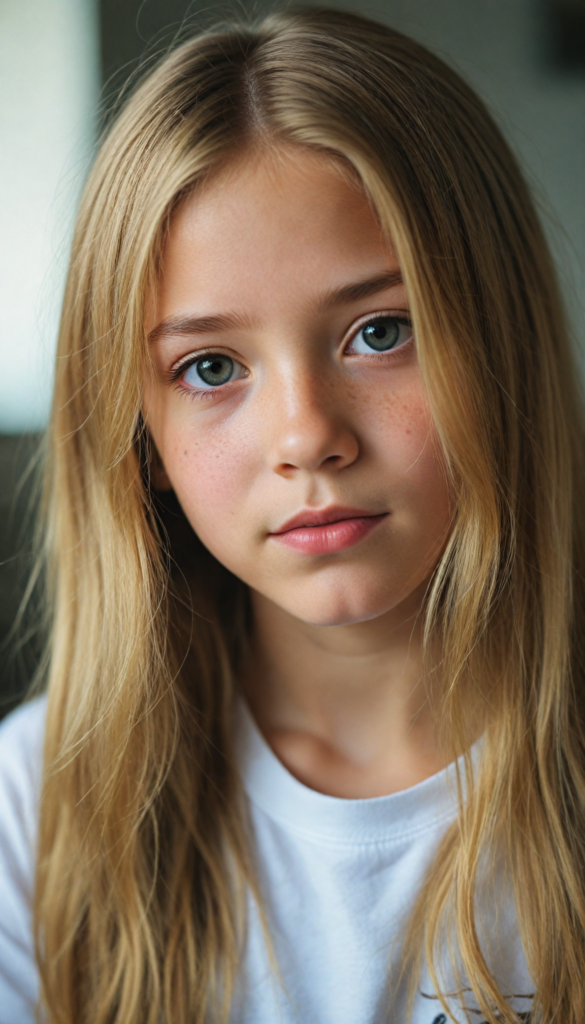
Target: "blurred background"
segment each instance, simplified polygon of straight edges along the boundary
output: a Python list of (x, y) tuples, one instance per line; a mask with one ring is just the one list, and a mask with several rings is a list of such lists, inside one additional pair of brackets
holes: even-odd
[[(31, 567), (35, 490), (34, 462), (49, 411), (57, 325), (75, 208), (99, 134), (125, 81), (138, 75), (179, 38), (234, 15), (256, 17), (275, 7), (263, 0), (222, 3), (175, 0), (0, 0), (0, 716), (13, 706), (32, 678), (41, 647), (35, 606), (19, 621), (17, 615)], [(585, 294), (585, 0), (375, 0), (349, 3), (337, 1), (331, 5), (355, 10), (385, 22), (421, 40), (454, 65), (484, 97), (521, 160), (539, 205), (565, 285), (566, 296), (578, 343), (583, 336)]]

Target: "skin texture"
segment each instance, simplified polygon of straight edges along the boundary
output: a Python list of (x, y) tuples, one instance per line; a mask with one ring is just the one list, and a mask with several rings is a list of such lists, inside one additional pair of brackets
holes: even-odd
[[(446, 762), (437, 742), (432, 705), (422, 684), (420, 610), (428, 580), (448, 537), (452, 508), (413, 339), (384, 354), (368, 350), (357, 330), (370, 316), (391, 315), (408, 318), (408, 302), (395, 255), (385, 242), (365, 195), (323, 156), (293, 150), (274, 157), (255, 155), (240, 159), (180, 207), (173, 220), (163, 255), (163, 271), (146, 320), (154, 369), (145, 382), (144, 414), (164, 466), (158, 484), (172, 486), (193, 528), (215, 557), (251, 587), (255, 623), (248, 662), (240, 682), (260, 727), (283, 763), (308, 786), (343, 797), (373, 796), (407, 787), (435, 772)], [(384, 517), (356, 545), (326, 554), (308, 554), (280, 543), (274, 535), (293, 515), (337, 505)], [(190, 357), (208, 352), (226, 354), (236, 362), (236, 380), (198, 393), (196, 367), (178, 374)], [(337, 290), (389, 274), (373, 294), (334, 295)], [(184, 320), (221, 316), (229, 321), (189, 325)]]

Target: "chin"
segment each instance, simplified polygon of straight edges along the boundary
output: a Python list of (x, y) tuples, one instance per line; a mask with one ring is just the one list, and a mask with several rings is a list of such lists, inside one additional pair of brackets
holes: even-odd
[(306, 612), (300, 615), (295, 616), (309, 625), (328, 627), (355, 625), (378, 618), (383, 612), (364, 613), (360, 614), (354, 611), (347, 610), (343, 612), (333, 613), (326, 615), (307, 615)]
[(338, 591), (328, 596), (320, 595), (318, 599), (314, 597), (295, 602), (289, 602), (281, 604), (289, 613), (307, 624), (318, 626), (346, 626), (373, 620), (385, 614), (398, 604), (386, 596), (386, 600), (377, 599), (372, 595), (342, 593)]

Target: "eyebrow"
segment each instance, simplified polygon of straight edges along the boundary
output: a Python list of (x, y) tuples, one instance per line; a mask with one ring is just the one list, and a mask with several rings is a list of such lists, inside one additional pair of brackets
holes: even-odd
[(393, 271), (388, 271), (360, 282), (340, 287), (327, 293), (319, 303), (323, 308), (329, 309), (338, 305), (348, 304), (373, 295), (403, 283), (401, 271), (398, 269)]
[[(167, 337), (187, 336), (217, 333), (223, 331), (249, 329), (251, 325), (248, 319), (237, 313), (228, 313), (201, 317), (181, 316), (171, 316), (164, 319), (148, 333), (148, 344), (153, 343)], [(316, 302), (317, 307), (328, 309), (341, 305), (350, 304), (396, 286), (402, 284), (402, 276), (400, 270), (386, 272), (356, 283), (343, 286), (329, 291)]]
[(222, 331), (247, 329), (251, 326), (247, 319), (235, 313), (230, 313), (201, 317), (191, 317), (171, 316), (164, 319), (147, 335), (149, 344), (166, 337), (186, 336), (215, 333)]

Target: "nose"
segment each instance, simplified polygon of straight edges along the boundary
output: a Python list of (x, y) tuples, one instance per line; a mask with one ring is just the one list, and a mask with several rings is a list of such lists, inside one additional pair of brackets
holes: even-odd
[(347, 417), (347, 404), (340, 395), (326, 391), (312, 375), (307, 375), (303, 380), (287, 381), (284, 387), (274, 387), (273, 394), (272, 414), (265, 425), (270, 432), (269, 460), (272, 470), (282, 476), (289, 477), (300, 471), (314, 472), (321, 469), (339, 471), (350, 465), (357, 459), (359, 452), (358, 438)]

